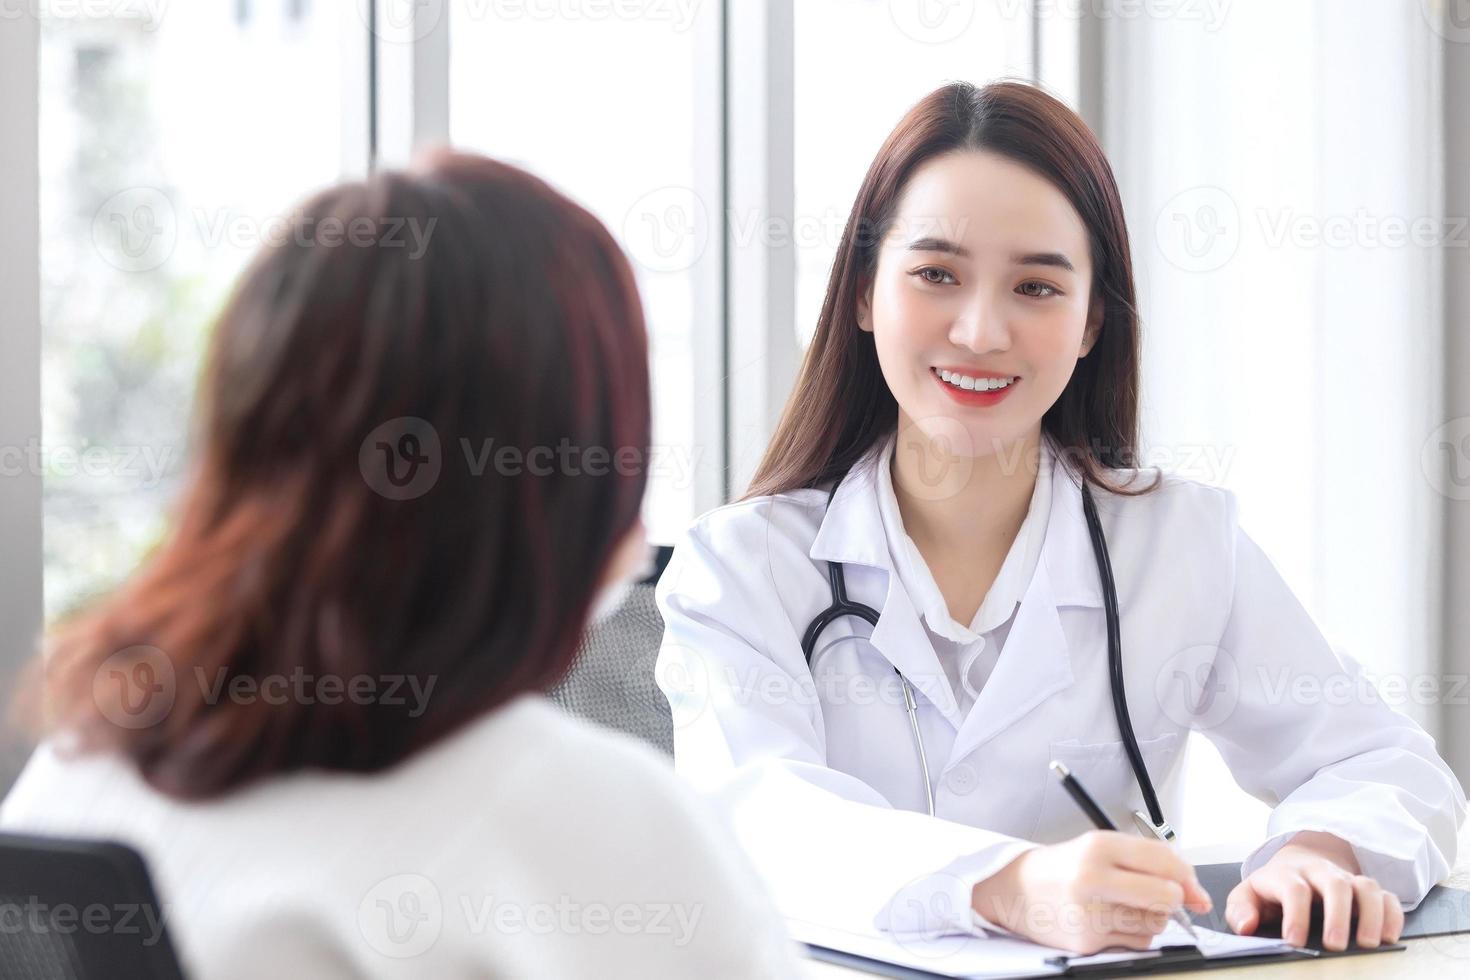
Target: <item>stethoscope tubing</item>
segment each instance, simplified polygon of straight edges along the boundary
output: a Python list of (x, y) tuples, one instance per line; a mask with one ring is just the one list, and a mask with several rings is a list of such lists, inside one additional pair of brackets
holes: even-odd
[[(1089, 486), (1084, 480), (1081, 487), (1084, 511), (1102, 587), (1109, 656), (1109, 677), (1115, 716), (1124, 747), (1155, 830), (1173, 834), (1166, 822), (1135, 735), (1127, 705), (1122, 659), (1120, 618), (1115, 581), (1105, 538)], [(836, 620), (848, 616), (857, 617), (876, 629), (880, 614), (870, 606), (850, 600), (847, 595), (841, 562), (828, 562), (828, 569), (832, 603), (812, 620), (803, 635), (802, 648), (808, 667), (812, 668), (816, 644), (822, 632)], [(906, 709), (914, 736), (922, 772), (929, 815), (935, 815), (935, 800), (925, 746), (917, 716), (917, 706), (910, 682), (895, 665), (894, 669), (901, 681)], [(840, 476), (827, 497), (829, 507), (841, 482)]]

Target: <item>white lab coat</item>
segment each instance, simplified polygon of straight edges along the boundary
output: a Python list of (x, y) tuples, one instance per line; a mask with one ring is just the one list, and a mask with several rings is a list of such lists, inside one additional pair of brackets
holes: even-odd
[[(1110, 692), (1102, 591), (1075, 478), (1057, 465), (1041, 556), (994, 671), (963, 718), (924, 628), (892, 565), (879, 518), (875, 450), (849, 473), (828, 508), (826, 490), (805, 490), (728, 505), (698, 518), (680, 542), (656, 592), (666, 628), (656, 674), (672, 706), (677, 771), (721, 802), (787, 916), (829, 923), (849, 913), (892, 933), (987, 932), (970, 910), (971, 888), (1034, 844), (1062, 841), (1092, 828), (1047, 769), (1052, 758), (1066, 762), (1123, 829), (1143, 803), (1120, 740)], [(1093, 490), (1117, 581), (1128, 703), (1133, 727), (1167, 818), (1179, 815), (1178, 765), (1189, 730), (1201, 730), (1219, 749), (1240, 787), (1273, 806), (1266, 840), (1243, 864), (1244, 875), (1262, 865), (1295, 831), (1329, 831), (1352, 843), (1363, 869), (1412, 908), (1452, 864), (1466, 795), (1422, 728), (1374, 697), (1355, 663), (1341, 661), (1257, 545), (1239, 528), (1231, 492), (1170, 476), (1155, 493), (1131, 497)], [(808, 623), (831, 602), (827, 562), (844, 563), (848, 596), (881, 612), (875, 629), (850, 616), (831, 624), (817, 645), (815, 683), (800, 648)], [(929, 817), (915, 743), (894, 667), (913, 684), (936, 798), (936, 817)]]

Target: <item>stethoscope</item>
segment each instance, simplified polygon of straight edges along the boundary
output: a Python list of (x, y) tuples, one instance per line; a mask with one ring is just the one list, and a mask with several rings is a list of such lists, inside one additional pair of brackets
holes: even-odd
[[(1119, 618), (1116, 588), (1105, 539), (1088, 484), (1084, 481), (1081, 488), (1084, 511), (1103, 589), (1108, 641), (1111, 691), (1115, 715), (1129, 761), (1147, 808), (1147, 814), (1134, 810), (1135, 824), (1146, 834), (1168, 841), (1175, 840), (1176, 833), (1165, 819), (1132, 727), (1124, 687)], [(828, 562), (832, 603), (812, 620), (803, 636), (802, 647), (810, 671), (817, 641), (821, 633), (837, 619), (853, 615), (876, 628), (880, 614), (871, 607), (851, 600), (847, 596), (843, 568), (841, 562)], [(930, 815), (935, 815), (935, 798), (923, 739), (917, 717), (917, 704), (909, 681), (898, 668), (893, 667), (902, 684), (903, 696), (919, 758)], [(829, 507), (841, 482), (840, 476), (829, 493), (827, 503)]]

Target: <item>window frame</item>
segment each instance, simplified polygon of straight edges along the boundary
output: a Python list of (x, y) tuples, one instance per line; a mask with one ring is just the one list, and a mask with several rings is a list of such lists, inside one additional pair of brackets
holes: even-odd
[[(41, 333), (39, 117), (40, 23), (34, 17), (0, 18), (0, 99), (6, 124), (0, 128), (0, 173), (7, 175), (0, 193), (0, 294), (6, 297), (0, 309), (0, 457), (0, 621), (10, 642), (0, 648), (0, 673), (13, 678), (32, 655), (32, 641), (40, 635), (43, 620), (42, 475), (39, 468), (29, 468), (29, 447), (41, 440)], [(7, 787), (22, 765), (26, 747), (9, 743), (0, 758), (0, 791)]]

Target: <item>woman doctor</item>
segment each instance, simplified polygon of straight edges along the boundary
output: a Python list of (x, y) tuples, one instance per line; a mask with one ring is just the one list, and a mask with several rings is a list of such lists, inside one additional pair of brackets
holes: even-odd
[[(1061, 103), (1027, 84), (950, 84), (925, 97), (896, 127), (867, 171), (837, 253), (817, 329), (776, 434), (745, 498), (695, 521), (657, 588), (666, 631), (657, 673), (674, 711), (676, 768), (721, 801), (789, 916), (831, 919), (839, 903), (895, 935), (1005, 931), (1074, 951), (1147, 946), (1174, 907), (1210, 908), (1190, 866), (1163, 840), (1135, 832), (1132, 811), (1178, 812), (1178, 764), (1188, 731), (1199, 730), (1217, 746), (1241, 787), (1273, 806), (1266, 838), (1244, 863), (1224, 918), (1240, 934), (1277, 919), (1288, 942), (1303, 944), (1313, 903), (1321, 904), (1327, 949), (1396, 940), (1409, 909), (1451, 868), (1466, 797), (1425, 731), (1372, 696), (1337, 704), (1298, 693), (1351, 679), (1348, 690), (1372, 692), (1354, 665), (1341, 662), (1258, 546), (1239, 528), (1230, 491), (1127, 467), (1136, 447), (1140, 334), (1123, 209), (1108, 162), (1084, 122)], [(1094, 502), (1115, 582), (1127, 718), (1157, 797), (1150, 808), (1132, 764), (1110, 688), (1107, 596), (1084, 514), (1084, 487)], [(1095, 831), (1048, 770), (1063, 761), (1123, 831)], [(875, 627), (853, 614), (812, 622), (843, 599), (875, 610)]]

